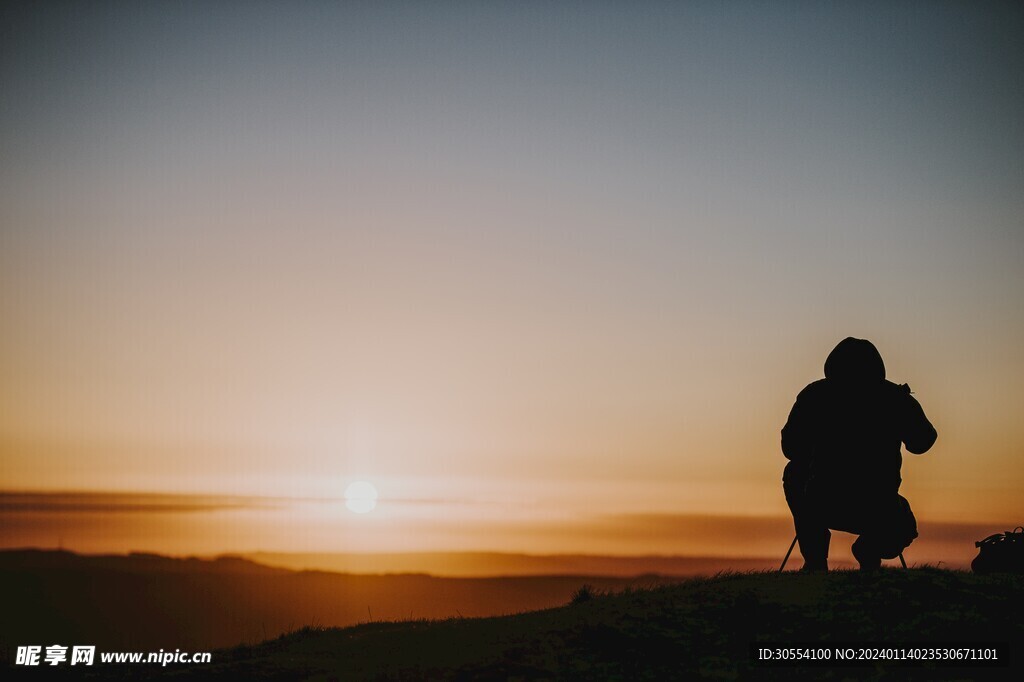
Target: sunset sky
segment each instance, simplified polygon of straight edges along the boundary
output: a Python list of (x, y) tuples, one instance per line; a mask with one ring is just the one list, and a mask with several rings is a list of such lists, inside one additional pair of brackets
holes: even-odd
[[(909, 383), (940, 434), (932, 452), (904, 462), (904, 491), (923, 524), (972, 523), (993, 533), (1024, 524), (1024, 48), (1024, 8), (1018, 3), (523, 2), (5, 3), (0, 11), (0, 485), (0, 546), (63, 546), (93, 551), (384, 551), (469, 549), (619, 553), (783, 553), (791, 532), (781, 486), (779, 433), (798, 390), (820, 376), (827, 352), (846, 335), (873, 340), (892, 380)], [(341, 492), (354, 480), (370, 481), (380, 493), (377, 509), (362, 516), (345, 509)], [(775, 528), (771, 547), (717, 531), (731, 527)]]

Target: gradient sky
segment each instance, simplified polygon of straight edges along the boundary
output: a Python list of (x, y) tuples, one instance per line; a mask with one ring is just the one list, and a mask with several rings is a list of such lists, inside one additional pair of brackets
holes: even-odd
[[(826, 354), (845, 335), (872, 339), (885, 357), (891, 380), (909, 382), (940, 434), (932, 453), (904, 464), (905, 491), (922, 520), (987, 522), (994, 533), (1020, 524), (1024, 437), (1024, 11), (1019, 3), (642, 2), (4, 3), (0, 18), (0, 489), (170, 492), (332, 499), (356, 478), (378, 485), (382, 505), (366, 518), (337, 512), (339, 549), (404, 549), (425, 526), (519, 522), (608, 538), (615, 514), (785, 516), (778, 434), (799, 389), (821, 375)], [(479, 531), (479, 549), (550, 548), (541, 535)], [(350, 539), (373, 516), (390, 519), (384, 546)], [(632, 530), (630, 542), (594, 542), (605, 551), (638, 551)]]

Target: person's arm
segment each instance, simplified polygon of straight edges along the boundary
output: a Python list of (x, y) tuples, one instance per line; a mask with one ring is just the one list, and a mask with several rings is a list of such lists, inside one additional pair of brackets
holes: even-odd
[(913, 454), (923, 454), (929, 450), (937, 439), (937, 432), (926, 416), (921, 406), (916, 399), (911, 396), (909, 386), (903, 385), (906, 391), (903, 401), (903, 417), (901, 427), (901, 437), (906, 447), (907, 451)]
[(815, 428), (817, 419), (814, 414), (815, 401), (813, 397), (814, 389), (812, 384), (801, 391), (792, 408), (787, 421), (781, 432), (781, 445), (784, 456), (791, 461), (809, 462), (813, 455), (816, 443)]

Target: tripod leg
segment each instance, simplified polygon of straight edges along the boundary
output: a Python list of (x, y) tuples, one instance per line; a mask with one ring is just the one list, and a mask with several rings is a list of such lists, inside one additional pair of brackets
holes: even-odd
[(783, 571), (797, 542), (797, 537), (795, 536), (793, 541), (790, 546), (780, 567), (779, 572)]
[(907, 568), (907, 564), (904, 558), (902, 553), (899, 553), (899, 558), (903, 568), (905, 569)]

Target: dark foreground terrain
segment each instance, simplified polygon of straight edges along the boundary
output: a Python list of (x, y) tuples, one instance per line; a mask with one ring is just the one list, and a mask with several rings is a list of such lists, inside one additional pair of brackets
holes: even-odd
[[(763, 679), (794, 680), (843, 679), (928, 680), (1021, 679), (1024, 608), (1024, 578), (1010, 575), (979, 576), (961, 572), (928, 569), (888, 569), (876, 574), (843, 571), (820, 575), (761, 573), (733, 574), (654, 588), (598, 596), (557, 608), (496, 618), (371, 623), (343, 629), (307, 628), (257, 645), (214, 652), (213, 663), (201, 666), (97, 666), (91, 673), (124, 679), (491, 680), (590, 680)], [(900, 667), (880, 663), (864, 667), (760, 667), (750, 661), (750, 645), (768, 641), (838, 643), (1006, 643), (1007, 667), (981, 669), (978, 665), (943, 667), (934, 664)]]

